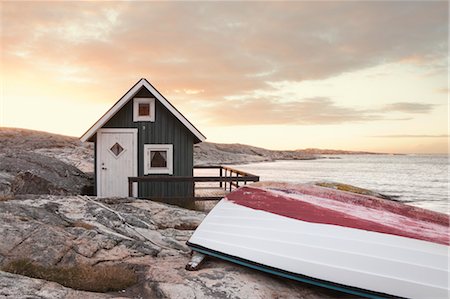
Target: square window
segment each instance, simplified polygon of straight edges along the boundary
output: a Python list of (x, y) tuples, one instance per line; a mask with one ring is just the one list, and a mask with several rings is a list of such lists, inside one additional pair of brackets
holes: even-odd
[(167, 167), (167, 151), (151, 151), (150, 155), (151, 159), (151, 160), (150, 164), (151, 168), (158, 167)]
[(148, 103), (139, 103), (138, 114), (140, 116), (149, 116), (150, 114), (150, 104)]
[(144, 144), (144, 174), (173, 174), (173, 144)]
[(155, 99), (153, 98), (134, 98), (133, 101), (133, 121), (136, 122), (146, 121), (153, 122), (155, 121)]

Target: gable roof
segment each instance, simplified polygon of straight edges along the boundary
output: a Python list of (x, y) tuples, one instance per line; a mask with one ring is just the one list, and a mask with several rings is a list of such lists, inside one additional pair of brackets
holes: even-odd
[(98, 129), (99, 129), (109, 121), (128, 101), (132, 99), (137, 92), (143, 87), (147, 88), (156, 98), (164, 106), (201, 142), (206, 140), (206, 137), (190, 122), (158, 91), (144, 78), (142, 78), (123, 96), (90, 128), (80, 137), (81, 142), (89, 141), (94, 136)]

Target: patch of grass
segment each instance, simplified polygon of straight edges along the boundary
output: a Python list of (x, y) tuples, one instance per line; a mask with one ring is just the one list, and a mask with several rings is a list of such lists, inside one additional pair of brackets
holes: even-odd
[(8, 262), (2, 269), (3, 271), (35, 278), (56, 282), (62, 285), (73, 289), (97, 292), (106, 292), (123, 290), (139, 282), (137, 276), (131, 269), (119, 266), (93, 266), (82, 264), (69, 267), (51, 266), (46, 266), (40, 265), (28, 259), (19, 259)]
[(373, 192), (369, 190), (361, 188), (346, 184), (338, 183), (334, 183), (320, 182), (315, 185), (317, 185), (323, 187), (325, 187), (339, 190), (344, 191), (350, 192), (358, 194), (369, 195), (373, 194)]
[(78, 221), (74, 221), (72, 224), (73, 227), (79, 227), (89, 230), (91, 230), (95, 228), (95, 226), (88, 223), (84, 222), (80, 220), (76, 220)]
[(0, 195), (0, 201), (6, 201), (14, 199), (14, 196), (12, 195)]

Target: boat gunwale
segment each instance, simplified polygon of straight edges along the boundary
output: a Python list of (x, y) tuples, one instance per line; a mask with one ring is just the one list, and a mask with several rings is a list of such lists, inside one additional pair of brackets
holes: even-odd
[(354, 295), (361, 296), (372, 299), (382, 299), (386, 298), (399, 299), (406, 299), (405, 297), (401, 297), (388, 294), (345, 285), (300, 274), (273, 267), (249, 260), (207, 248), (201, 245), (195, 244), (188, 241), (185, 243), (193, 250), (204, 254), (241, 265), (267, 273), (310, 284)]
[[(391, 258), (386, 258), (381, 256), (377, 256), (370, 254), (363, 254), (356, 251), (347, 251), (341, 250), (331, 249), (321, 246), (307, 245), (309, 244), (303, 243), (277, 240), (277, 243), (293, 245), (297, 245), (303, 247), (331, 252), (335, 252), (346, 255), (350, 255), (352, 256), (356, 255), (360, 257), (370, 258), (374, 260), (378, 260), (386, 262), (395, 262), (400, 264), (409, 265), (415, 267), (428, 269), (441, 272), (446, 272), (447, 267), (442, 268), (438, 268), (424, 264), (419, 264), (400, 260)], [(206, 229), (203, 229), (204, 232), (208, 232), (216, 234), (220, 234), (224, 235), (240, 237), (245, 237), (256, 240), (265, 241), (270, 240), (264, 238), (252, 236), (241, 235), (233, 233), (219, 232), (214, 231)], [(205, 238), (201, 237), (196, 238), (206, 240)]]

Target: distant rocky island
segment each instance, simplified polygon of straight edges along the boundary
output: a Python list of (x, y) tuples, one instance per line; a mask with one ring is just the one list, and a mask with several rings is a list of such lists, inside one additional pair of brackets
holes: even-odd
[(324, 149), (317, 149), (313, 148), (293, 150), (270, 150), (258, 147), (236, 143), (234, 144), (227, 144), (204, 142), (194, 146), (194, 160), (196, 165), (238, 164), (240, 164), (281, 160), (310, 160), (324, 158), (323, 155), (341, 155), (364, 154), (378, 154), (371, 152)]
[(309, 154), (312, 155), (364, 155), (373, 155), (382, 154), (380, 153), (371, 152), (363, 151), (352, 151), (344, 150), (326, 149), (309, 148), (305, 149), (299, 149), (295, 151), (300, 152), (307, 155)]

